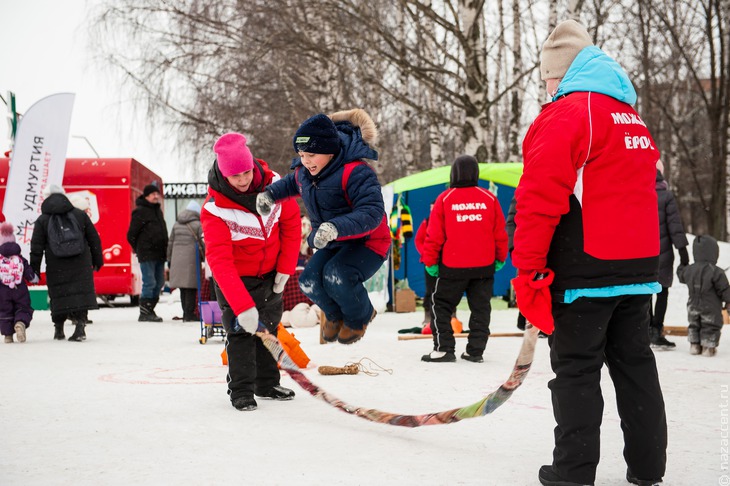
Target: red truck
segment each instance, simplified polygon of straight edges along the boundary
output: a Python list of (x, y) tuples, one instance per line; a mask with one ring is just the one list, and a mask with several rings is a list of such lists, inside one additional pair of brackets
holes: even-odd
[[(126, 239), (132, 210), (136, 207), (135, 199), (142, 194), (144, 186), (156, 182), (163, 192), (162, 180), (159, 176), (136, 160), (131, 158), (68, 158), (66, 162), (63, 181), (63, 186), (70, 199), (85, 199), (88, 203), (87, 213), (100, 235), (104, 259), (104, 267), (94, 274), (96, 294), (106, 300), (112, 300), (115, 296), (129, 295), (133, 303), (137, 301), (141, 288), (141, 275), (137, 259)], [(0, 204), (4, 201), (9, 165), (9, 158), (0, 158)]]

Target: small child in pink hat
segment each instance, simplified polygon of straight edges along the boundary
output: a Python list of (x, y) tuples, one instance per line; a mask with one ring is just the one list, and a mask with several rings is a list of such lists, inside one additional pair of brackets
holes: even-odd
[(19, 343), (26, 341), (26, 329), (29, 327), (33, 312), (30, 302), (30, 296), (26, 281), (37, 283), (39, 279), (27, 261), (21, 254), (21, 247), (16, 243), (12, 224), (4, 222), (0, 224), (0, 284), (0, 332), (4, 337), (4, 343), (12, 343), (14, 333)]

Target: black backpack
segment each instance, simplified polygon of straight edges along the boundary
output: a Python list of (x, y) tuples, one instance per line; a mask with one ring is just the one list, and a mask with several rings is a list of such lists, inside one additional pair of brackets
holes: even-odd
[(80, 255), (83, 251), (85, 247), (84, 235), (77, 219), (70, 212), (59, 214), (52, 214), (49, 220), (47, 233), (50, 251), (57, 257), (70, 257)]

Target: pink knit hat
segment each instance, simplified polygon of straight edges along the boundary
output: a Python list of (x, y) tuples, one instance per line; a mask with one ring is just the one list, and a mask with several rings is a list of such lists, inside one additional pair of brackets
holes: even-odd
[(0, 223), (0, 245), (10, 242), (16, 242), (13, 225), (8, 222)]
[(246, 140), (245, 136), (239, 133), (231, 132), (223, 135), (217, 140), (214, 146), (214, 150), (217, 156), (218, 166), (221, 173), (225, 178), (233, 175), (252, 170), (254, 166), (253, 158), (249, 149), (246, 144)]

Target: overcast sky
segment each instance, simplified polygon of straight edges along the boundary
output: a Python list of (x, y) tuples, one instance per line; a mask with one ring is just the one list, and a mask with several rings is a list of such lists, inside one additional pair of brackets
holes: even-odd
[[(0, 31), (0, 92), (7, 100), (7, 91), (13, 91), (16, 96), (17, 111), (22, 113), (38, 100), (54, 93), (71, 92), (76, 94), (71, 125), (67, 157), (93, 157), (94, 153), (85, 140), (73, 136), (85, 136), (101, 157), (134, 157), (160, 175), (165, 182), (188, 181), (180, 171), (177, 156), (161, 145), (154, 146), (150, 132), (143, 119), (135, 117), (130, 101), (120, 100), (117, 86), (109, 82), (108, 74), (102, 74), (92, 67), (87, 50), (87, 27), (85, 23), (88, 8), (97, 2), (90, 0), (0, 0), (0, 11), (3, 21)], [(0, 125), (0, 148), (3, 153), (9, 149), (8, 124), (4, 120)], [(3, 118), (7, 118), (7, 108), (1, 103)], [(170, 139), (163, 134), (158, 139)]]

